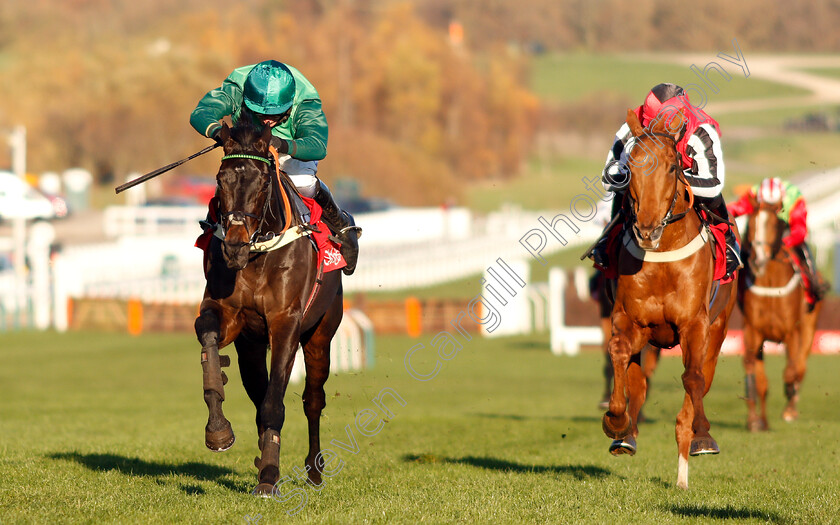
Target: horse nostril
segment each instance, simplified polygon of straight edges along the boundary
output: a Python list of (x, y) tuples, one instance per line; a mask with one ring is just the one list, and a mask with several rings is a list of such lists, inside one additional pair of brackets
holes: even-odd
[(633, 227), (634, 231), (638, 237), (642, 238), (646, 238), (644, 234), (642, 232), (638, 225), (634, 224)]
[(651, 240), (656, 241), (658, 241), (661, 237), (664, 230), (664, 226), (659, 226), (654, 229), (650, 235)]

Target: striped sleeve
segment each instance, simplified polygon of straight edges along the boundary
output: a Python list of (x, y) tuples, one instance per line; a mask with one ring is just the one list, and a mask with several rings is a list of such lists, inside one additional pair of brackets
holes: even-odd
[(615, 181), (622, 178), (619, 175), (620, 167), (613, 164), (617, 159), (621, 166), (625, 166), (627, 154), (624, 148), (632, 135), (629, 125), (624, 123), (617, 132), (612, 146), (609, 151), (606, 159), (604, 171), (602, 173), (602, 180), (604, 187), (607, 191), (618, 191), (610, 182)]
[(685, 176), (695, 195), (702, 198), (710, 199), (720, 195), (725, 181), (725, 169), (721, 147), (720, 138), (714, 127), (709, 124), (702, 124), (689, 139), (686, 146), (686, 153), (692, 160), (692, 167), (685, 171)]
[(613, 161), (617, 159), (626, 162), (626, 155), (624, 151), (625, 146), (631, 135), (631, 131), (628, 124), (624, 123), (619, 129), (616, 134), (613, 145), (609, 151), (606, 160), (605, 167)]

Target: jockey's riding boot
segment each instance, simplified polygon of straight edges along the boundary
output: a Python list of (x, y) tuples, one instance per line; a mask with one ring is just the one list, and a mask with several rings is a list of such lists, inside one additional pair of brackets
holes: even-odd
[(331, 194), (329, 188), (319, 179), (313, 199), (320, 205), (323, 211), (322, 219), (341, 244), (340, 251), (347, 264), (342, 270), (346, 275), (350, 275), (355, 271), (358, 255), (358, 239), (361, 235), (361, 228), (355, 225), (354, 219), (348, 212), (341, 210)]
[[(728, 279), (732, 277), (737, 270), (744, 267), (741, 257), (741, 252), (740, 247), (731, 226), (725, 232), (726, 250), (726, 271), (724, 279)], [(712, 200), (708, 208), (726, 222), (732, 224), (725, 202), (722, 197), (719, 196)]]
[(620, 201), (621, 201), (620, 194), (616, 193), (613, 199), (612, 204), (610, 221), (605, 228), (597, 242), (591, 249), (588, 255), (595, 265), (603, 269), (607, 269), (610, 263), (608, 248), (608, 242), (612, 228), (617, 227), (617, 224), (610, 226), (621, 208)]
[(605, 232), (592, 249), (590, 257), (594, 264), (601, 268), (606, 269), (609, 265), (608, 242), (608, 232)]
[(826, 293), (831, 287), (825, 282), (824, 282), (818, 272), (809, 247), (806, 242), (803, 242), (793, 248), (795, 252), (802, 262), (802, 267), (807, 273), (806, 278), (809, 285), (809, 291), (815, 301), (809, 304), (809, 311), (812, 311), (816, 303), (823, 299)]

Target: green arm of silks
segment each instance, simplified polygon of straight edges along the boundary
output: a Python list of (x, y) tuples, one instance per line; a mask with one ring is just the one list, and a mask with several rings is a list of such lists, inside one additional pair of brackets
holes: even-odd
[(326, 150), (328, 138), (328, 127), (326, 118), (322, 110), (322, 106), (320, 100), (305, 100), (296, 109), (292, 126), (294, 139), (289, 142), (289, 154), (294, 158), (305, 161), (323, 159), (326, 155)]
[(238, 120), (242, 100), (241, 87), (234, 82), (226, 79), (221, 86), (210, 91), (204, 95), (190, 116), (190, 123), (197, 132), (205, 136), (210, 137), (217, 127), (221, 127), (219, 121), (226, 116), (230, 115), (234, 123)]

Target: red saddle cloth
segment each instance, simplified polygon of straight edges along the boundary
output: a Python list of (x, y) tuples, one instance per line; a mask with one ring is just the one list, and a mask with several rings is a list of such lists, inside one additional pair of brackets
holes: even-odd
[[(340, 252), (340, 244), (330, 238), (330, 232), (327, 226), (321, 219), (322, 209), (315, 200), (301, 196), (302, 201), (310, 209), (310, 219), (309, 224), (314, 228), (310, 234), (317, 249), (320, 263), (325, 273), (343, 268), (347, 264)], [(203, 250), (205, 273), (208, 266), (208, 251), (210, 240), (214, 234), (214, 229), (207, 229), (196, 239), (195, 246)], [(209, 220), (215, 224), (218, 220), (217, 205), (218, 199), (214, 196), (209, 202)]]
[(714, 267), (713, 280), (720, 280), (720, 284), (726, 284), (733, 281), (737, 275), (737, 271), (727, 279), (723, 279), (726, 272), (726, 250), (727, 248), (725, 236), (726, 232), (729, 228), (729, 224), (723, 223), (713, 224), (709, 224), (709, 228), (715, 240)]
[(340, 243), (337, 242), (330, 238), (330, 232), (328, 227), (321, 219), (322, 213), (322, 209), (318, 203), (313, 199), (301, 196), (301, 198), (310, 211), (310, 225), (315, 226), (318, 231), (314, 231), (311, 233), (317, 247), (319, 255), (319, 260), (323, 265), (323, 272), (327, 272), (340, 269), (346, 266), (347, 264), (340, 252)]

